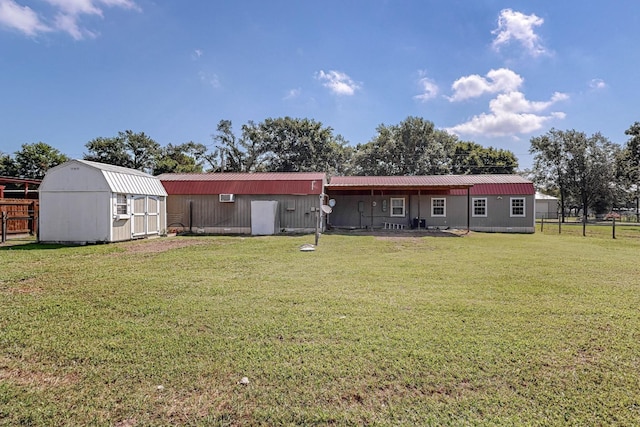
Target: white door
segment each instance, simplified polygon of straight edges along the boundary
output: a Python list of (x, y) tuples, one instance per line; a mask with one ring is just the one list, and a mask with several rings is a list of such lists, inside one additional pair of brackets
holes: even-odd
[(147, 234), (147, 219), (146, 221), (147, 197), (145, 196), (134, 196), (132, 200), (132, 236), (141, 236)]
[(251, 201), (251, 235), (272, 235), (276, 233), (277, 225), (278, 201)]

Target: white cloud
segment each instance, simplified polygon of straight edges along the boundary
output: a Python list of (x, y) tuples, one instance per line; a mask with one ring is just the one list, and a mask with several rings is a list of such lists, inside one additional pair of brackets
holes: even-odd
[(299, 97), (301, 93), (301, 89), (299, 88), (294, 88), (296, 89), (291, 89), (288, 91), (287, 92), (283, 99), (284, 100), (289, 100), (294, 99)]
[(56, 28), (68, 34), (76, 40), (80, 40), (86, 37), (95, 37), (96, 34), (88, 30), (82, 28), (78, 25), (77, 18), (74, 16), (60, 13), (56, 16), (55, 20)]
[(589, 83), (589, 87), (594, 90), (605, 89), (607, 86), (606, 82), (603, 81), (605, 80), (599, 79), (592, 79)]
[(424, 75), (424, 72), (420, 71), (421, 78), (417, 81), (422, 93), (413, 97), (415, 99), (421, 102), (425, 102), (430, 99), (434, 98), (439, 94), (439, 89), (436, 83), (432, 80)]
[(96, 33), (81, 27), (80, 23), (82, 15), (95, 15), (103, 17), (103, 7), (115, 7), (140, 11), (139, 7), (131, 0), (44, 0), (55, 8), (54, 16), (47, 20), (53, 23), (53, 27), (46, 24), (44, 18), (39, 15), (31, 8), (17, 4), (14, 0), (0, 0), (0, 24), (16, 29), (29, 36), (35, 36), (41, 33), (54, 30), (65, 32), (78, 41), (86, 37), (95, 37)]
[(200, 49), (194, 49), (191, 56), (192, 60), (197, 60), (203, 56), (204, 52)]
[(354, 94), (356, 90), (360, 89), (360, 85), (355, 82), (346, 74), (338, 71), (330, 70), (327, 73), (321, 70), (315, 74), (315, 78), (323, 82), (323, 86), (329, 88), (335, 95), (345, 95), (350, 96)]
[(535, 33), (534, 28), (542, 25), (544, 20), (534, 14), (528, 15), (509, 9), (502, 10), (498, 19), (498, 28), (491, 32), (497, 36), (493, 42), (493, 47), (498, 51), (501, 46), (509, 44), (513, 40), (521, 44), (531, 55), (536, 56), (543, 54), (547, 52), (543, 45), (541, 44), (539, 36)]
[(557, 102), (568, 99), (568, 95), (562, 93), (556, 92), (549, 101), (530, 101), (526, 99), (523, 93), (515, 91), (504, 94), (500, 94), (494, 99), (490, 101), (490, 110), (495, 113), (509, 113), (513, 112), (518, 113), (529, 113), (542, 112)]
[(198, 73), (199, 80), (206, 85), (216, 89), (220, 88), (221, 86), (218, 75), (214, 73), (207, 73), (203, 71), (202, 71)]
[(17, 30), (28, 36), (32, 37), (43, 32), (51, 31), (51, 28), (42, 22), (37, 13), (27, 6), (21, 6), (12, 0), (0, 0), (0, 25), (6, 27)]
[(118, 7), (133, 10), (140, 10), (138, 6), (131, 0), (44, 0), (48, 3), (67, 14), (75, 16), (85, 14), (102, 16), (103, 14), (100, 6), (113, 7)]
[(524, 79), (516, 73), (511, 70), (504, 68), (495, 70), (491, 70), (486, 74), (486, 78), (478, 75), (472, 75), (461, 77), (452, 84), (452, 88), (454, 92), (453, 96), (447, 98), (453, 102), (478, 97), (486, 93), (496, 93), (513, 91), (519, 88), (522, 84)]
[(522, 92), (513, 91), (499, 95), (489, 103), (490, 113), (484, 113), (475, 116), (468, 121), (452, 127), (445, 130), (455, 134), (485, 135), (490, 137), (511, 136), (530, 133), (543, 127), (545, 123), (553, 119), (563, 119), (566, 114), (562, 112), (551, 112), (545, 115), (539, 114), (556, 103), (569, 99), (568, 95), (558, 92), (554, 93), (549, 101), (536, 102), (527, 100)]

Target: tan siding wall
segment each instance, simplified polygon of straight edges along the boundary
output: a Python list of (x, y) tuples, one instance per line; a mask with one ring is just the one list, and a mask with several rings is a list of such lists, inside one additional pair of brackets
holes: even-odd
[(166, 233), (167, 231), (167, 222), (166, 201), (166, 197), (162, 196), (160, 197), (159, 198), (159, 209), (160, 221), (159, 232), (162, 233)]
[[(112, 241), (122, 241), (132, 239), (132, 223), (136, 233), (135, 238), (158, 235), (166, 231), (166, 198), (154, 196), (143, 196), (143, 197), (132, 200), (132, 211), (129, 219), (115, 220), (112, 221)], [(147, 201), (146, 211), (149, 215), (134, 216), (132, 212), (145, 213), (145, 197)], [(145, 230), (145, 222), (147, 222), (147, 227), (146, 232), (142, 232)]]
[(158, 210), (160, 206), (159, 200), (153, 197), (149, 197), (147, 204), (148, 219), (147, 234), (155, 234), (159, 233), (160, 229), (159, 220), (159, 214)]
[(126, 220), (113, 220), (112, 225), (112, 241), (116, 242), (117, 241), (131, 240), (131, 223), (132, 219), (128, 219)]

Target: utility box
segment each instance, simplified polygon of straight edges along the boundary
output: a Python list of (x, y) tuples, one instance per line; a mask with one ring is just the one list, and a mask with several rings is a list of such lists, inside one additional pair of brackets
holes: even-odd
[(426, 228), (426, 219), (424, 218), (419, 218), (415, 217), (417, 218), (413, 218), (412, 223), (412, 228), (416, 229), (417, 228)]

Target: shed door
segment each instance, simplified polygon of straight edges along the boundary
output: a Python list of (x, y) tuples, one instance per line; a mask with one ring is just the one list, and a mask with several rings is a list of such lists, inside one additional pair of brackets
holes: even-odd
[(146, 202), (147, 196), (133, 196), (132, 221), (132, 236), (141, 236), (147, 234)]
[(157, 197), (148, 196), (147, 199), (147, 234), (158, 234), (160, 225), (160, 205), (159, 198)]

